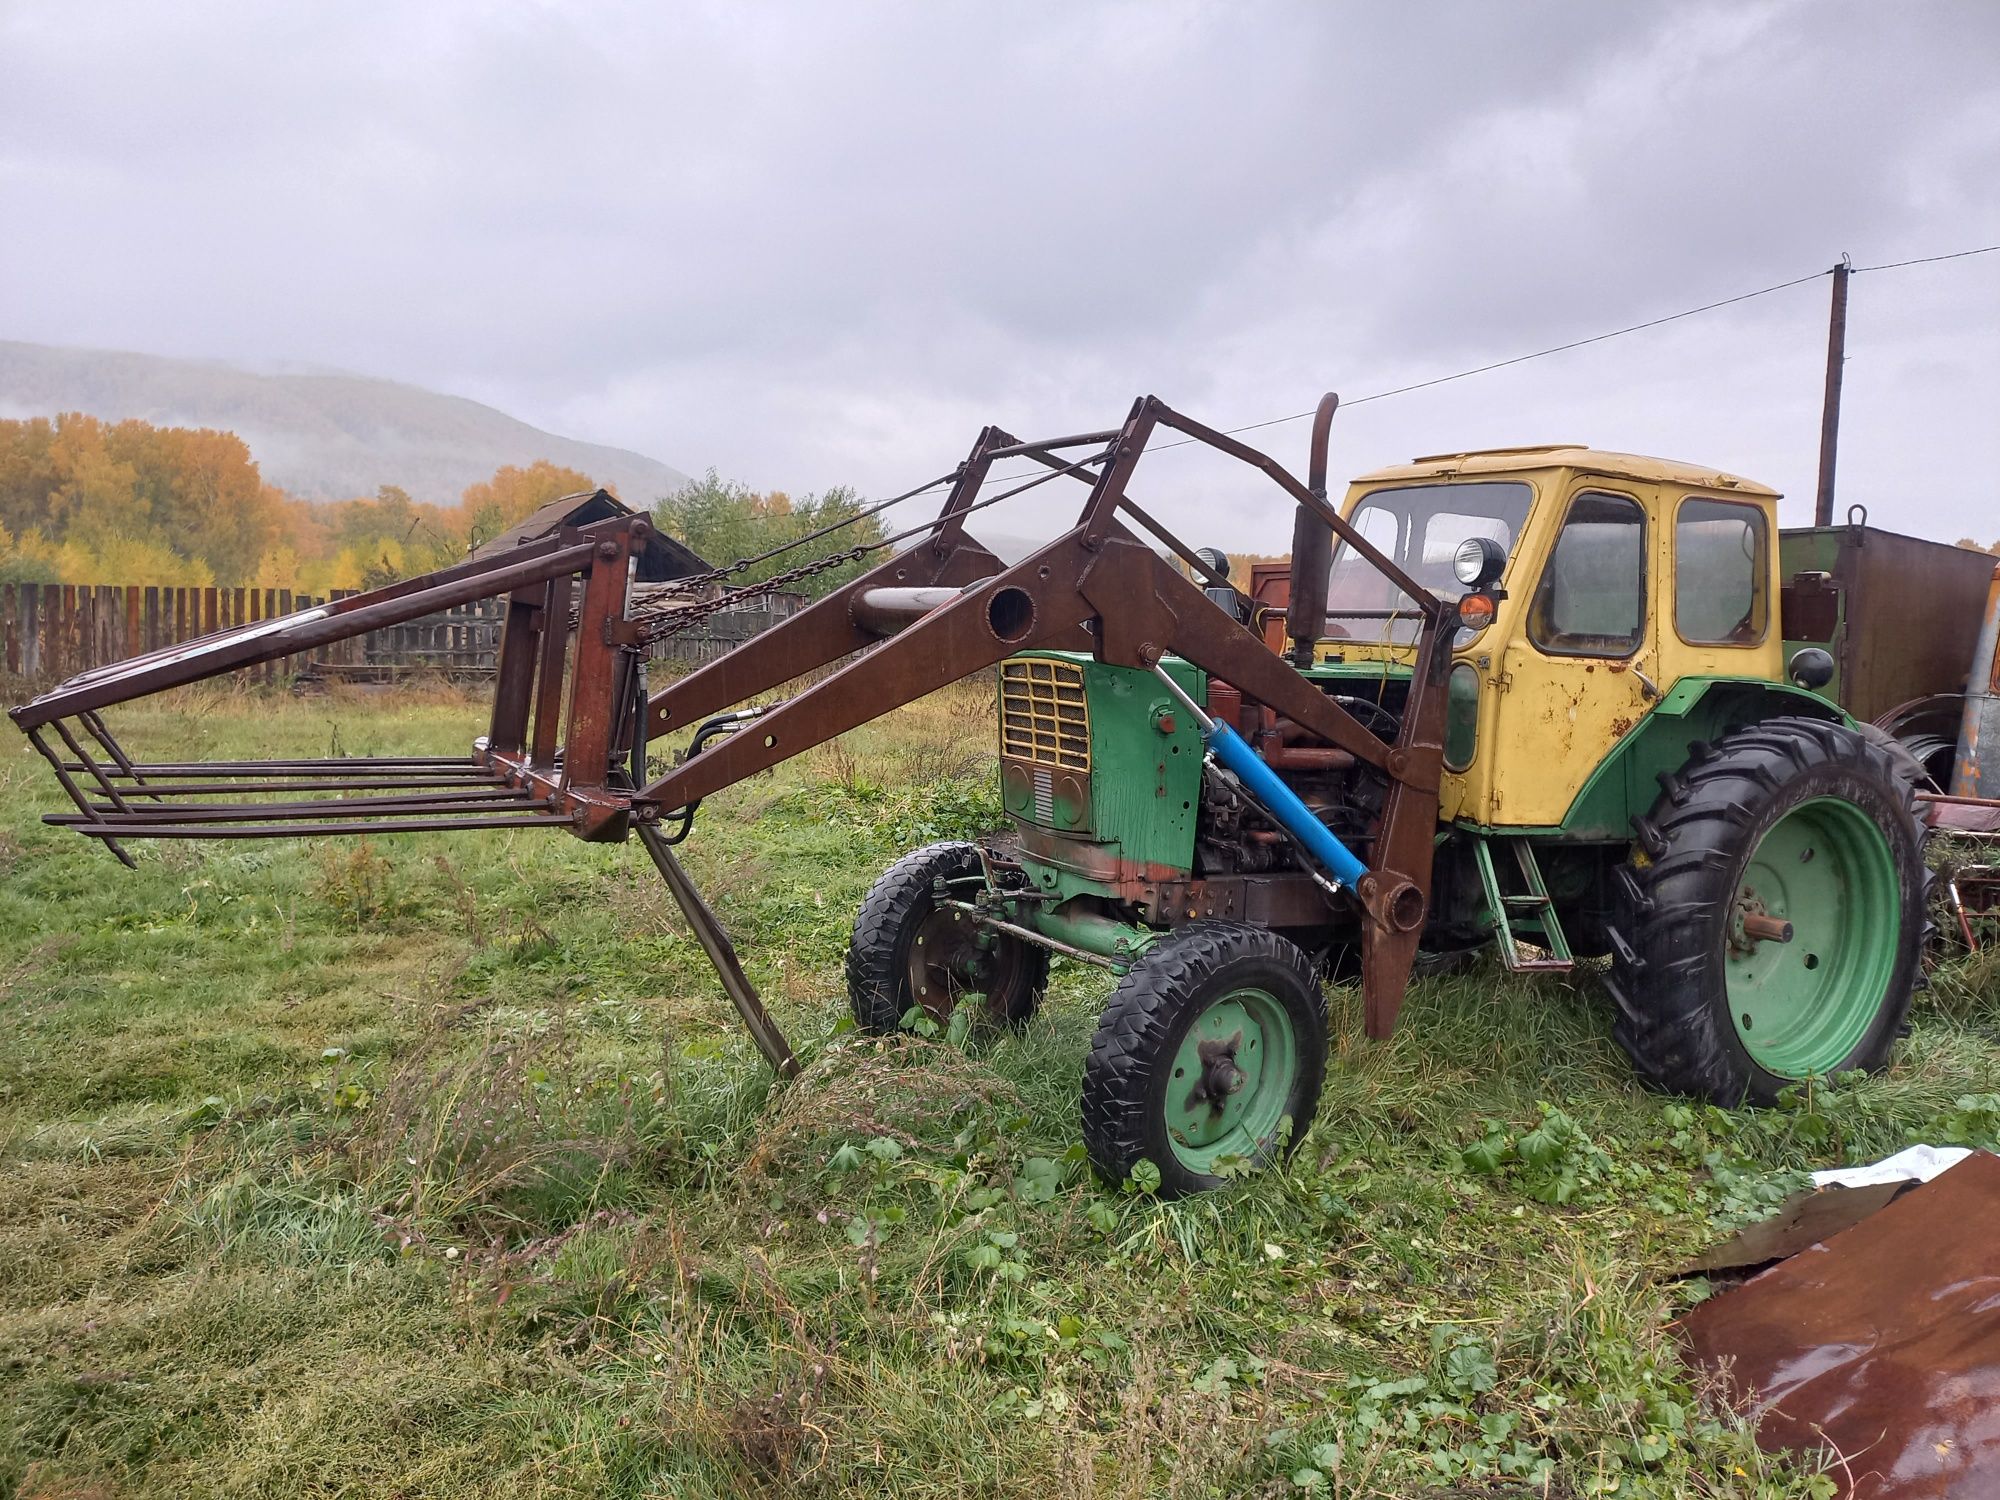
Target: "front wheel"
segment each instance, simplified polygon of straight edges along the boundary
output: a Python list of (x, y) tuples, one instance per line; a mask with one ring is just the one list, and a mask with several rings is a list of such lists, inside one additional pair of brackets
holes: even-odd
[(1919, 969), (1927, 916), (1927, 875), (1909, 781), (1885, 749), (1844, 726), (1808, 719), (1778, 719), (1727, 735), (1663, 780), (1664, 794), (1637, 826), (1641, 838), (1631, 861), (1618, 872), (1610, 983), (1620, 1011), (1614, 1032), (1648, 1083), (1727, 1104), (1772, 1104), (1785, 1087), (1804, 1078), (1883, 1066), (1901, 1029)]
[(1284, 1153), (1302, 1136), (1316, 1109), (1325, 1071), (1327, 1044), (1324, 998), (1309, 960), (1294, 944), (1265, 929), (1207, 921), (1188, 924), (1154, 944), (1121, 982), (1102, 1013), (1085, 1068), (1082, 1093), (1083, 1137), (1093, 1165), (1112, 1183), (1130, 1178), (1143, 1160), (1159, 1169), (1161, 1196), (1173, 1197), (1218, 1187), (1233, 1166), (1254, 1167)]
[(972, 997), (989, 1021), (1018, 1028), (1032, 1016), (1048, 983), (1048, 950), (1008, 934), (983, 932), (951, 907), (939, 905), (935, 894), (941, 882), (949, 894), (967, 898), (985, 883), (983, 868), (976, 845), (954, 841), (932, 844), (899, 858), (878, 878), (857, 915), (845, 964), (851, 1010), (863, 1032), (893, 1034), (914, 1006), (942, 1027), (962, 1003)]

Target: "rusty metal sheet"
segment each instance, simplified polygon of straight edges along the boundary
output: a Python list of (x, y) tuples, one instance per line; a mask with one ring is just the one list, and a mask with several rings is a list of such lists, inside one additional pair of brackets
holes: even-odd
[(1977, 834), (2000, 832), (2000, 800), (1945, 797), (1919, 793), (1918, 798), (1925, 807), (1925, 819), (1931, 826), (1954, 833)]
[(1913, 1186), (1911, 1179), (1853, 1188), (1810, 1189), (1790, 1196), (1773, 1216), (1748, 1226), (1713, 1245), (1686, 1264), (1680, 1274), (1689, 1275), (1728, 1270), (1744, 1270), (1765, 1266), (1796, 1254), (1856, 1225)]
[(1851, 1500), (1989, 1500), (2000, 1493), (2000, 1157), (1980, 1152), (1860, 1222), (1695, 1308), (1681, 1330), (1697, 1362), (1723, 1373), (1741, 1408), (1756, 1418), (1759, 1444), (1769, 1450), (1831, 1448), (1837, 1455), (1831, 1469)]

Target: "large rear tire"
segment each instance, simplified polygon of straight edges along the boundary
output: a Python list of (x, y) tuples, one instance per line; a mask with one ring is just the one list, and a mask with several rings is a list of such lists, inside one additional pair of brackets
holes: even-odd
[(1922, 830), (1904, 771), (1882, 746), (1839, 724), (1789, 718), (1772, 720), (1701, 745), (1679, 773), (1662, 775), (1663, 795), (1634, 824), (1639, 836), (1631, 859), (1617, 871), (1608, 986), (1619, 1010), (1613, 1033), (1649, 1085), (1730, 1105), (1774, 1103), (1781, 1090), (1805, 1077), (1882, 1068), (1901, 1030), (1919, 972), (1927, 919), (1928, 874), (1922, 856)]
[(914, 1006), (943, 1026), (967, 997), (974, 997), (988, 1021), (1019, 1028), (1032, 1016), (1048, 983), (1049, 950), (1005, 934), (990, 934), (983, 945), (977, 928), (948, 907), (939, 907), (934, 894), (938, 880), (968, 896), (985, 880), (977, 846), (964, 842), (939, 842), (914, 851), (893, 863), (873, 885), (857, 916), (845, 964), (851, 1010), (860, 1029), (875, 1034), (894, 1033)]
[(1286, 1152), (1302, 1137), (1313, 1116), (1323, 1082), (1327, 1050), (1324, 997), (1310, 961), (1294, 944), (1266, 929), (1203, 920), (1188, 924), (1152, 946), (1119, 985), (1102, 1013), (1085, 1068), (1082, 1093), (1083, 1136), (1090, 1158), (1101, 1175), (1115, 1183), (1133, 1177), (1142, 1160), (1159, 1169), (1159, 1194), (1170, 1198), (1219, 1187), (1232, 1163), (1256, 1167)]

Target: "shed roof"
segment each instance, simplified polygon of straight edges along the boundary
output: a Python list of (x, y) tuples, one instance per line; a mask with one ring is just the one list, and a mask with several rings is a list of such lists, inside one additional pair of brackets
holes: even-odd
[[(636, 512), (602, 488), (592, 492), (581, 492), (553, 500), (478, 547), (471, 556), (481, 558), (505, 554), (521, 544), (543, 538), (563, 526), (579, 526)], [(707, 571), (710, 565), (682, 543), (653, 528), (638, 551), (637, 579), (641, 582), (664, 582)]]

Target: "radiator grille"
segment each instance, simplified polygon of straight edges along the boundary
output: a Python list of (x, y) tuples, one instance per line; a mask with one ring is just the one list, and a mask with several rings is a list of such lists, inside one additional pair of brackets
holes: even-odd
[(1019, 658), (1003, 662), (1001, 669), (1001, 754), (1039, 766), (1087, 772), (1090, 766), (1088, 713), (1081, 668), (1066, 662), (1037, 658)]

